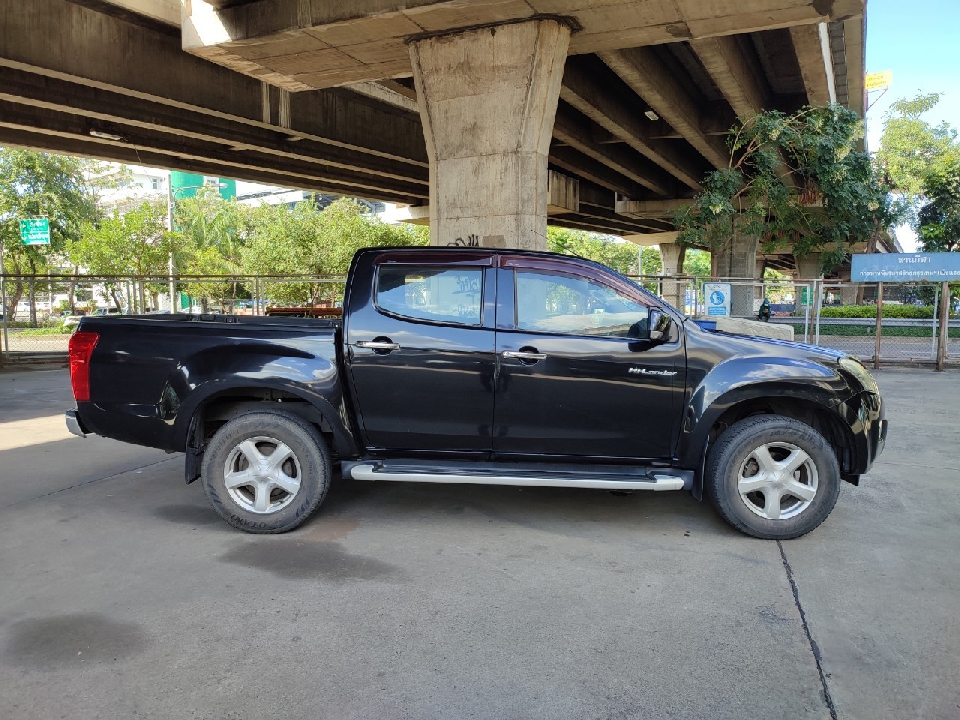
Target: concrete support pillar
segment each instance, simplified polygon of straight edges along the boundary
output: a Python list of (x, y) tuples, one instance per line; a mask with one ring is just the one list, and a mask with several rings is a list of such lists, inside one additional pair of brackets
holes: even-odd
[(745, 317), (754, 315), (753, 304), (755, 291), (753, 284), (749, 284), (749, 280), (757, 281), (757, 254), (759, 239), (754, 236), (737, 235), (733, 237), (727, 247), (715, 250), (712, 255), (715, 275), (722, 278), (731, 278), (742, 279), (740, 283), (735, 283), (732, 288), (731, 297), (731, 315)]
[(660, 243), (659, 247), (664, 275), (677, 275), (682, 274), (682, 270), (686, 248), (675, 243)]
[[(683, 263), (686, 248), (675, 243), (669, 243), (663, 242), (659, 246), (662, 264), (662, 272), (664, 276), (673, 276), (682, 274)], [(685, 291), (688, 284), (687, 281), (672, 280), (667, 277), (662, 280), (661, 289), (662, 297), (669, 303), (683, 312), (685, 309)]]
[(535, 249), (545, 250), (548, 188), (547, 159), (571, 29), (558, 21), (545, 19), (462, 31), (411, 42), (410, 53), (430, 165), (431, 244)]
[(853, 305), (857, 304), (859, 295), (859, 288), (855, 285), (843, 285), (840, 291), (841, 301), (843, 305)]
[(811, 314), (814, 312), (815, 303), (814, 286), (810, 281), (821, 277), (820, 253), (809, 253), (802, 256), (794, 255), (797, 270), (796, 279), (804, 281), (802, 285), (796, 288), (796, 313), (805, 314), (805, 307), (802, 302), (804, 288), (807, 288)]
[(754, 295), (755, 299), (763, 301), (764, 293), (765, 289), (762, 283), (766, 267), (766, 258), (759, 254), (756, 259), (756, 267), (754, 276), (758, 282)]
[(797, 268), (797, 275), (799, 279), (808, 280), (819, 278), (821, 274), (820, 253), (809, 253), (802, 256), (795, 256), (795, 261)]

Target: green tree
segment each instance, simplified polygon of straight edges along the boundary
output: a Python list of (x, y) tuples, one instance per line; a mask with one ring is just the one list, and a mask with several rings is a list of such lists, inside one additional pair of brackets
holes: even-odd
[(923, 117), (939, 103), (940, 94), (934, 93), (896, 101), (885, 116), (880, 148), (877, 154), (877, 163), (889, 179), (894, 192), (900, 196), (907, 210), (907, 217), (918, 234), (920, 249), (931, 252), (947, 252), (960, 250), (960, 143), (955, 129), (945, 122), (933, 126)]
[(227, 265), (235, 269), (240, 267), (241, 253), (248, 231), (250, 208), (235, 201), (222, 198), (217, 191), (210, 188), (203, 188), (195, 196), (177, 199), (175, 203), (174, 226), (178, 239), (186, 243), (185, 248), (196, 249), (214, 248)]
[(902, 195), (911, 207), (915, 207), (926, 194), (926, 185), (930, 177), (944, 177), (960, 160), (960, 147), (957, 143), (957, 131), (948, 124), (932, 125), (922, 117), (938, 104), (941, 94), (933, 93), (895, 101), (885, 115), (879, 150), (876, 155), (877, 166), (889, 181), (892, 190)]
[[(547, 249), (552, 252), (573, 255), (598, 262), (624, 274), (633, 275), (638, 274), (638, 260), (640, 256), (640, 250), (636, 244), (622, 241), (616, 237), (572, 229), (550, 226), (547, 230)], [(650, 248), (658, 261), (659, 256), (655, 249)], [(660, 271), (649, 273), (644, 269), (644, 274), (655, 274)]]
[(926, 204), (921, 207), (918, 214), (917, 225), (920, 248), (926, 252), (945, 252), (960, 251), (960, 163), (929, 171), (924, 181), (923, 192)]
[[(166, 227), (166, 203), (153, 201), (143, 203), (123, 215), (118, 212), (95, 223), (87, 223), (82, 227), (78, 238), (72, 239), (67, 243), (66, 252), (72, 262), (87, 269), (92, 275), (133, 276), (166, 275), (168, 255), (171, 249), (172, 238)], [(118, 292), (127, 281), (120, 278), (104, 283), (118, 311), (123, 309)], [(146, 310), (145, 291), (155, 292), (160, 288), (147, 288), (140, 284), (136, 290), (141, 310)]]
[[(427, 228), (405, 224), (391, 225), (382, 222), (353, 200), (341, 198), (322, 211), (312, 202), (299, 203), (296, 207), (262, 205), (251, 212), (248, 241), (241, 254), (244, 272), (258, 275), (306, 274), (322, 276), (344, 275), (355, 252), (362, 247), (424, 245), (428, 243)], [(292, 304), (341, 299), (343, 290), (342, 282), (270, 282), (263, 292), (273, 301)]]
[[(203, 188), (194, 196), (175, 200), (173, 244), (178, 250), (177, 272), (181, 275), (235, 275), (242, 270), (243, 249), (250, 232), (252, 209), (233, 200), (224, 199), (213, 188)], [(244, 288), (235, 280), (227, 279), (223, 281), (204, 280), (181, 283), (180, 288), (193, 298), (198, 298), (204, 311), (210, 302), (228, 297), (248, 297), (252, 288)]]
[[(790, 115), (775, 111), (764, 111), (733, 130), (728, 142), (732, 156), (728, 167), (708, 173), (691, 206), (678, 213), (676, 220), (681, 244), (713, 250), (725, 249), (739, 235), (758, 237), (768, 251), (790, 245), (797, 255), (821, 250), (832, 244), (834, 248), (821, 254), (825, 268), (835, 266), (849, 254), (849, 245), (873, 239), (896, 219), (898, 210), (887, 193), (889, 188), (867, 154), (856, 149), (863, 136), (863, 123), (855, 113), (838, 105), (817, 108), (807, 107)], [(786, 169), (798, 180), (799, 190), (789, 187), (781, 175)]]
[[(87, 184), (84, 176), (91, 163), (81, 159), (15, 148), (0, 148), (0, 242), (3, 246), (5, 271), (14, 274), (38, 274), (44, 272), (63, 252), (67, 243), (79, 237), (82, 225), (96, 219), (98, 213), (94, 196)], [(19, 219), (46, 217), (50, 222), (51, 242), (50, 246), (24, 246), (19, 235)], [(18, 278), (8, 290), (7, 316), (11, 318), (25, 290), (25, 284)], [(31, 323), (36, 325), (36, 283), (30, 282), (26, 288), (29, 294)]]
[(702, 250), (688, 249), (685, 254), (683, 269), (684, 274), (696, 277), (710, 277), (712, 273), (710, 254)]

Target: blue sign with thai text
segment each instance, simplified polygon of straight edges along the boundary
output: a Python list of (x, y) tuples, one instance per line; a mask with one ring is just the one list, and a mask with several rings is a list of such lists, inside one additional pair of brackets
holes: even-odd
[(851, 282), (901, 282), (930, 281), (939, 282), (960, 280), (960, 253), (944, 252), (942, 253), (878, 254), (853, 254), (851, 264)]

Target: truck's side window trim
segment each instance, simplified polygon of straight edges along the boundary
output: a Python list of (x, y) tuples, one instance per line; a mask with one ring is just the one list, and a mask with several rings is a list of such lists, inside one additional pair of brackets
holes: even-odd
[(483, 327), (484, 303), (484, 268), (476, 265), (457, 266), (416, 263), (405, 264), (391, 263), (377, 266), (374, 283), (374, 305), (377, 311), (385, 315), (406, 321), (436, 325), (456, 326), (478, 328)]

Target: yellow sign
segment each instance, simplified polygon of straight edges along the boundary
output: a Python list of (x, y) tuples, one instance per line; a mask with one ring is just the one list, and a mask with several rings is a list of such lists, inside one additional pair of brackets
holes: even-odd
[(885, 71), (881, 72), (867, 74), (865, 80), (865, 87), (867, 92), (883, 89), (889, 87), (892, 83), (892, 71)]

